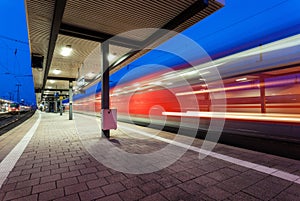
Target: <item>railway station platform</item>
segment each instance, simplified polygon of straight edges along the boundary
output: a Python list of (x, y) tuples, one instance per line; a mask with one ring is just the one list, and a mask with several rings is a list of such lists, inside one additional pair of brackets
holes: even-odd
[[(96, 131), (96, 127), (87, 127), (87, 123), (97, 122), (94, 117), (80, 114), (74, 114), (74, 120), (70, 121), (67, 114), (61, 115), (53, 113), (36, 112), (29, 120), (0, 137), (0, 182), (1, 186), (0, 195), (0, 200), (73, 200), (127, 201), (138, 200), (147, 201), (190, 200), (300, 200), (300, 161), (219, 144), (204, 158), (200, 148), (203, 141), (199, 139), (195, 139), (190, 146), (183, 144), (188, 137), (182, 137), (180, 142), (176, 143), (172, 141), (174, 134), (166, 132), (157, 132), (153, 129), (118, 122), (119, 129), (111, 132), (111, 141), (98, 137)], [(173, 154), (161, 154), (162, 160), (143, 162), (141, 156), (146, 157), (170, 145), (174, 145), (170, 149), (174, 151), (186, 149), (181, 156), (169, 166), (164, 167), (164, 161), (168, 162), (168, 157), (173, 158)], [(139, 159), (134, 165), (130, 160), (126, 163), (119, 157), (128, 152)], [(120, 160), (118, 165), (113, 164), (116, 160)], [(114, 146), (110, 148), (107, 143)], [(152, 172), (156, 167), (157, 171)], [(119, 150), (123, 150), (121, 155)]]

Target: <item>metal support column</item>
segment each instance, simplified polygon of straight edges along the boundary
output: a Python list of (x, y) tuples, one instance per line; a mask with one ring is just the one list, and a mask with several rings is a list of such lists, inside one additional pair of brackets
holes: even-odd
[(58, 99), (54, 98), (54, 113), (57, 113), (58, 109), (57, 111), (57, 100)]
[[(101, 58), (102, 76), (102, 80), (101, 99), (101, 108), (104, 109), (109, 109), (110, 102), (109, 97), (109, 63), (108, 59), (109, 47), (109, 43), (107, 42), (103, 42), (105, 43), (101, 43)], [(103, 130), (102, 128), (102, 137), (110, 138), (110, 130)], [(105, 118), (103, 116), (105, 115), (102, 115), (102, 118)], [(103, 119), (102, 120), (103, 123)]]
[(265, 88), (265, 82), (263, 77), (260, 77), (260, 86), (259, 84), (260, 88), (260, 92), (261, 104), (261, 113), (266, 113), (266, 103)]
[(60, 103), (60, 108), (59, 106), (60, 110), (60, 116), (62, 116), (63, 110), (62, 101), (63, 97), (61, 96), (59, 97)]
[(73, 96), (73, 90), (72, 92), (73, 88), (73, 84), (72, 81), (69, 81), (69, 120), (72, 120), (73, 118), (72, 110)]

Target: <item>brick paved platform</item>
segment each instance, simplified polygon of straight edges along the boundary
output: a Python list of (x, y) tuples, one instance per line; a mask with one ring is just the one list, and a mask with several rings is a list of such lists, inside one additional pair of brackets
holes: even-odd
[[(102, 164), (99, 158), (107, 161), (107, 154), (98, 144), (108, 140), (98, 137), (97, 129), (85, 126), (82, 122), (92, 122), (91, 117), (85, 117), (81, 115), (76, 115), (73, 121), (68, 120), (68, 114), (63, 115), (48, 113), (36, 113), (32, 118), (20, 126), (0, 137), (1, 150), (0, 177), (3, 181), (0, 192), (0, 200), (60, 200), (65, 201), (70, 200), (74, 201), (79, 200), (124, 201), (141, 200), (145, 201), (168, 200), (294, 200), (300, 200), (300, 162), (298, 161), (251, 151), (218, 144), (210, 155), (203, 159), (199, 159), (199, 150), (202, 140), (195, 140), (192, 147), (188, 150), (173, 164), (156, 172), (140, 174), (131, 174), (117, 171)], [(168, 145), (168, 141), (162, 139), (172, 139), (175, 135), (165, 132), (156, 133), (156, 138), (149, 138), (145, 139), (136, 137), (140, 132), (152, 133), (156, 130), (119, 123), (121, 129), (111, 132), (115, 147), (128, 153), (138, 154), (153, 153)], [(12, 148), (16, 146), (25, 148), (18, 159), (17, 150)], [(125, 127), (137, 131), (129, 133), (124, 132)], [(163, 161), (150, 161), (155, 166)], [(32, 138), (28, 136), (21, 138), (32, 131)], [(36, 130), (29, 130), (33, 125), (37, 126)], [(185, 147), (179, 144), (178, 149)], [(12, 164), (15, 158), (17, 163)], [(39, 118), (40, 122), (36, 123)]]

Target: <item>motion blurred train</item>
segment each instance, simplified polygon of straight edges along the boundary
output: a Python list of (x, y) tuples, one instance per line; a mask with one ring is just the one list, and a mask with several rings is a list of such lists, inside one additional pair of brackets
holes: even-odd
[[(170, 128), (178, 128), (181, 124), (183, 118), (188, 122), (182, 126), (191, 127), (196, 127), (200, 132), (208, 130), (212, 121), (219, 121), (226, 120), (221, 129), (226, 133), (292, 142), (300, 142), (300, 34), (290, 37), (212, 61), (206, 62), (190, 68), (170, 68), (123, 83), (115, 85), (110, 91), (110, 107), (118, 109), (118, 121), (124, 121), (144, 125), (159, 125)], [(101, 90), (96, 90), (91, 94), (79, 95), (74, 97), (74, 111), (86, 113), (99, 114), (101, 109)]]
[(31, 109), (31, 107), (29, 106), (25, 106), (27, 105), (20, 104), (16, 102), (12, 102), (14, 103), (10, 103), (8, 107), (8, 112), (12, 114), (24, 113), (30, 111)]

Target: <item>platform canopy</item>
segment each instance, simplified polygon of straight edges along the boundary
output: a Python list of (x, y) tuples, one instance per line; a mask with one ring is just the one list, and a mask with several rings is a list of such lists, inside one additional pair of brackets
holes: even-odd
[[(32, 61), (35, 92), (36, 92), (37, 102), (41, 102), (45, 98), (53, 97), (56, 90), (67, 97), (70, 80), (75, 85), (79, 78), (85, 77), (88, 80), (98, 81), (102, 78), (97, 75), (102, 72), (95, 71), (85, 72), (81, 72), (80, 70), (86, 59), (94, 55), (97, 59), (101, 59), (97, 48), (99, 44), (109, 39), (113, 38), (110, 42), (109, 52), (115, 59), (110, 64), (110, 71), (116, 71), (146, 53), (147, 51), (137, 51), (128, 55), (124, 58), (125, 53), (134, 48), (142, 48), (152, 43), (158, 45), (167, 39), (172, 36), (165, 37), (157, 36), (155, 32), (141, 32), (137, 34), (122, 35), (122, 37), (113, 37), (119, 34), (135, 29), (148, 28), (160, 28), (180, 32), (220, 9), (223, 5), (221, 0), (120, 0), (42, 0), (25, 0), (30, 46)], [(66, 47), (72, 47), (72, 54), (69, 56), (61, 56), (61, 50)]]

